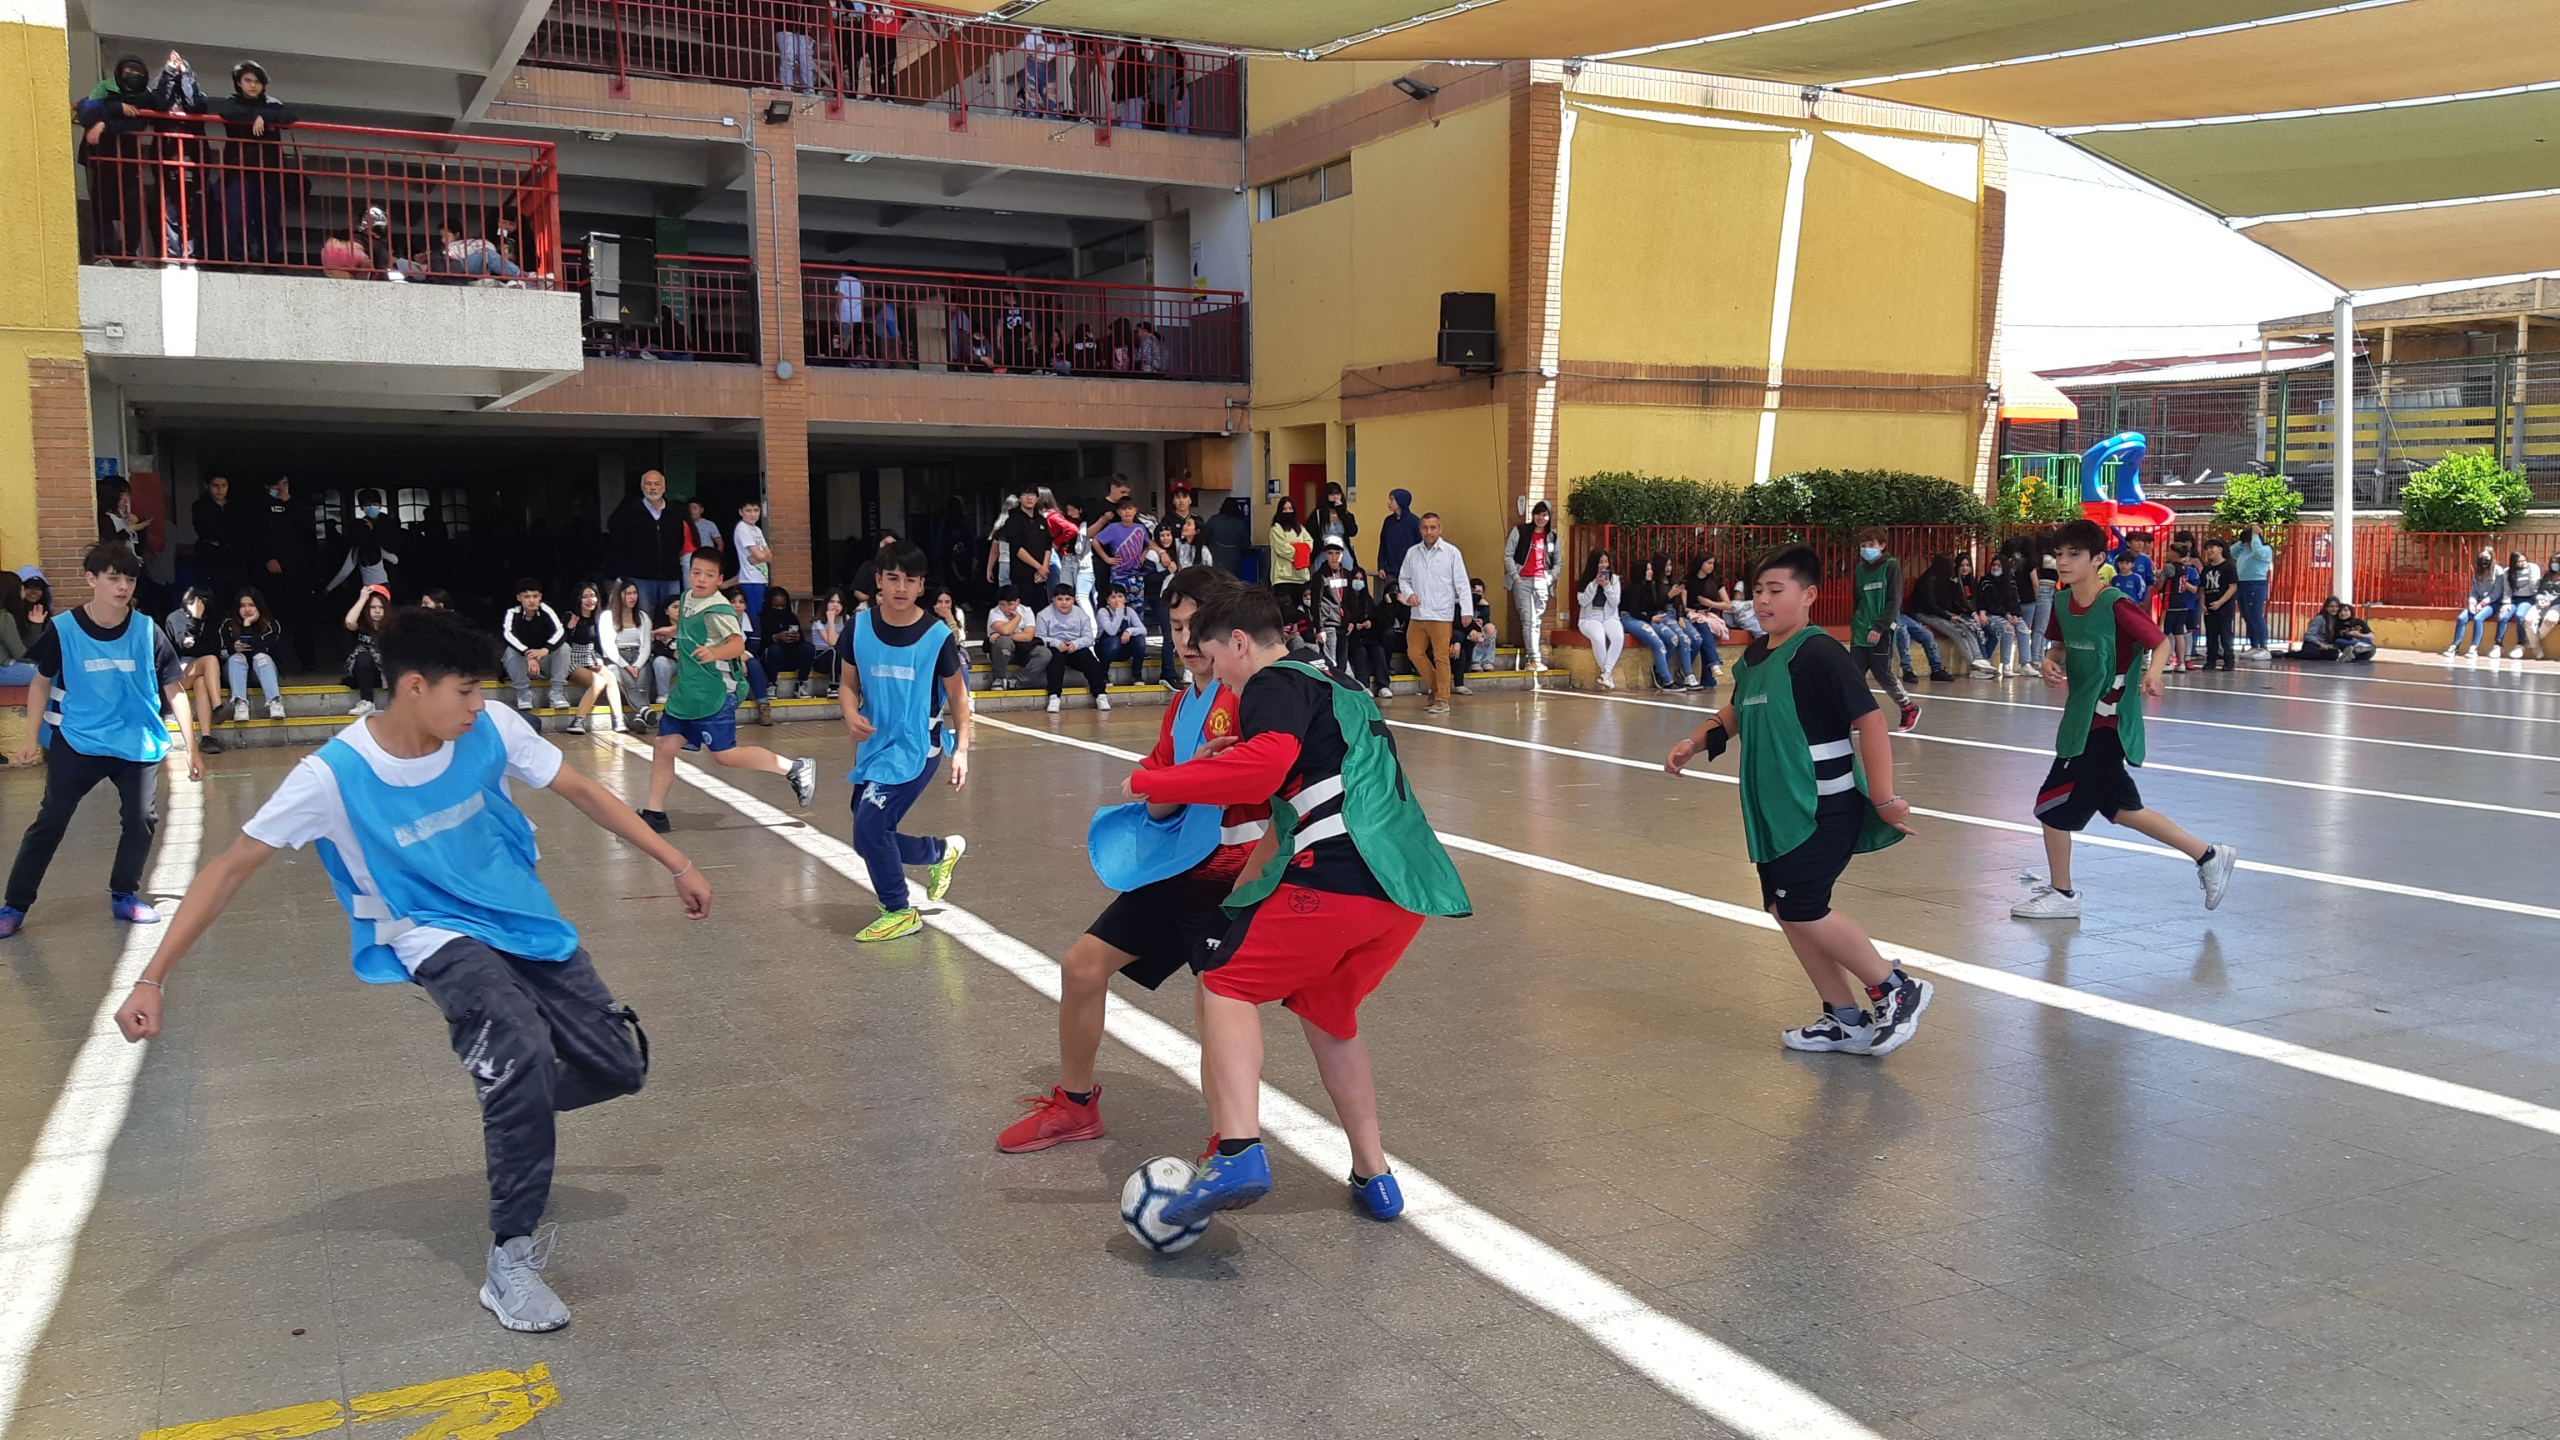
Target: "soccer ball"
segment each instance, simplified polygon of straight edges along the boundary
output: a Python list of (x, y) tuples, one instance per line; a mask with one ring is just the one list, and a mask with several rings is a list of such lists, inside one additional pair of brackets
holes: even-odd
[(1196, 1171), (1192, 1163), (1173, 1156), (1159, 1156), (1146, 1161), (1124, 1182), (1119, 1214), (1129, 1234), (1156, 1253), (1176, 1253), (1191, 1246), (1209, 1227), (1207, 1219), (1187, 1228), (1172, 1225), (1161, 1217), (1164, 1206), (1189, 1186)]

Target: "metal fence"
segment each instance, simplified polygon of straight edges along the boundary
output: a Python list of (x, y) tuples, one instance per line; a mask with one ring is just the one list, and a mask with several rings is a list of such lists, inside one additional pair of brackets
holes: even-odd
[[(2145, 483), (2148, 496), (2177, 505), (2181, 489), (2222, 473), (2283, 473), (2318, 504), (2329, 504), (2337, 462), (2334, 382), (2327, 367), (2168, 385), (2074, 386), (2069, 392), (2082, 411), (2077, 422), (2029, 422), (2012, 426), (2012, 448), (2077, 452), (2118, 431), (2141, 431), (2151, 442)], [(2485, 450), (2509, 468), (2525, 470), (2540, 502), (2560, 501), (2560, 353), (2535, 351), (2438, 360), (2358, 363), (2353, 464), (2359, 504), (2394, 506), (2406, 477), (2457, 450)]]
[(196, 115), (151, 114), (138, 117), (149, 129), (104, 130), (80, 137), (79, 153), (88, 173), (92, 220), (88, 257), (96, 263), (183, 263), (210, 267), (459, 283), (482, 278), (548, 288), (560, 272), (558, 177), (552, 143), (307, 122), (248, 138), (228, 138), (221, 123)]
[(947, 12), (881, 4), (826, 3), (822, 0), (556, 0), (522, 57), (526, 64), (612, 73), (620, 89), (631, 75), (700, 80), (852, 99), (1087, 121), (1099, 126), (1141, 128), (1230, 137), (1241, 134), (1241, 72), (1238, 57), (1165, 43), (983, 22)]
[[(640, 325), (587, 325), (585, 350), (590, 356), (719, 362), (755, 362), (760, 351), (760, 319), (755, 270), (750, 261), (738, 257), (658, 255), (655, 264), (656, 301), (650, 321)], [(587, 279), (584, 250), (571, 248), (564, 257), (563, 284), (581, 288)]]
[(1245, 377), (1245, 308), (1242, 293), (958, 273), (811, 264), (802, 266), (806, 359), (813, 364), (882, 365), (995, 373), (1045, 373), (1238, 382)]

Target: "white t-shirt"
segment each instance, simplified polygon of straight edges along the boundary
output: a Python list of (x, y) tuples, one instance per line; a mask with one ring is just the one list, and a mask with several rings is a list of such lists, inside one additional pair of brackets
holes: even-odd
[[(273, 847), (299, 849), (316, 839), (332, 841), (358, 889), (372, 893), (375, 889), (366, 860), (348, 818), (334, 771), (315, 753), (300, 760), (270, 798), (241, 829), (249, 838)], [(506, 775), (537, 788), (548, 788), (562, 766), (563, 754), (506, 705), (491, 705), (485, 711), (495, 723), (507, 753)], [(339, 732), (385, 784), (406, 788), (426, 784), (440, 777), (451, 763), (455, 747), (451, 742), (420, 758), (400, 758), (386, 752), (372, 734), (370, 720), (360, 720)], [(394, 938), (391, 948), (402, 965), (412, 973), (445, 944), (462, 937), (455, 931), (417, 925)]]
[(767, 567), (753, 558), (751, 547), (764, 547), (768, 544), (764, 531), (758, 526), (739, 521), (735, 525), (732, 538), (738, 562), (738, 579), (741, 584), (763, 584), (767, 582)]

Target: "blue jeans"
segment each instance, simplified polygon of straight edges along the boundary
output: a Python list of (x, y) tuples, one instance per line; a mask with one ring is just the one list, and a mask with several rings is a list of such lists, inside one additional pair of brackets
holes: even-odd
[(2023, 622), (2020, 618), (1995, 615), (1987, 615), (1984, 627), (1990, 653), (1987, 657), (1996, 664), (2023, 663)]
[(0, 686), (25, 686), (34, 684), (38, 671), (31, 663), (20, 661), (0, 665)]
[(521, 276), (524, 272), (520, 266), (500, 253), (474, 250), (466, 252), (460, 263), (464, 274), (512, 278)]
[[(1147, 607), (1147, 622), (1152, 633), (1158, 637), (1157, 679), (1161, 682), (1172, 680), (1181, 664), (1170, 639), (1169, 615), (1167, 606), (1160, 599)], [(1138, 662), (1143, 668), (1143, 655)], [(1133, 677), (1143, 679), (1143, 674)]]
[(1678, 684), (1692, 657), (1694, 648), (1679, 625), (1659, 617), (1649, 620), (1627, 615), (1623, 619), (1624, 631), (1630, 639), (1651, 651), (1657, 683), (1666, 689)]
[(2527, 638), (2527, 620), (2534, 607), (2533, 599), (2528, 597), (2521, 600), (2511, 599), (2498, 610), (2493, 644), (2505, 644), (2507, 627), (2510, 620), (2514, 623), (2516, 635), (2514, 644), (2521, 647)]
[(2484, 608), (2475, 609), (2467, 605), (2457, 619), (2453, 648), (2460, 648), (2468, 644), (2475, 647), (2484, 642), (2488, 633), (2488, 623), (2492, 617), (2492, 612)]
[(1934, 633), (1913, 616), (1905, 615), (1900, 618), (1894, 641), (1898, 664), (1903, 671), (1911, 671), (1910, 650), (1911, 642), (1916, 639), (1921, 646), (1933, 674), (1944, 674), (1944, 667)]
[(642, 603), (651, 619), (652, 628), (664, 623), (666, 607), (687, 589), (684, 581), (672, 580), (639, 579), (634, 582), (640, 591)]
[(945, 841), (938, 837), (918, 837), (900, 833), (898, 827), (905, 814), (926, 791), (939, 767), (940, 756), (929, 757), (918, 776), (902, 784), (891, 785), (873, 780), (858, 786), (853, 799), (853, 845), (865, 863), (883, 911), (909, 909), (910, 897), (904, 866), (937, 864), (944, 856)]
[(1098, 636), (1094, 644), (1095, 653), (1106, 667), (1124, 661), (1132, 664), (1132, 682), (1142, 680), (1146, 651), (1145, 637), (1113, 634)]
[(2265, 609), (2269, 590), (2269, 580), (2239, 580), (2237, 601), (2251, 648), (2263, 651), (2268, 647), (2268, 633), (2265, 615)]

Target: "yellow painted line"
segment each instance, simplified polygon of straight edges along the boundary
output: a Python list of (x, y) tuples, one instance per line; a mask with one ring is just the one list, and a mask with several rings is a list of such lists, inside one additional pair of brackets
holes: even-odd
[[(521, 1372), (495, 1370), (355, 1397), (351, 1403), (316, 1402), (144, 1432), (139, 1440), (294, 1440), (361, 1424), (378, 1440), (490, 1440), (525, 1427), (538, 1414), (556, 1406), (560, 1397), (545, 1365), (536, 1364)], [(414, 1422), (416, 1428), (390, 1428), (402, 1421)]]

